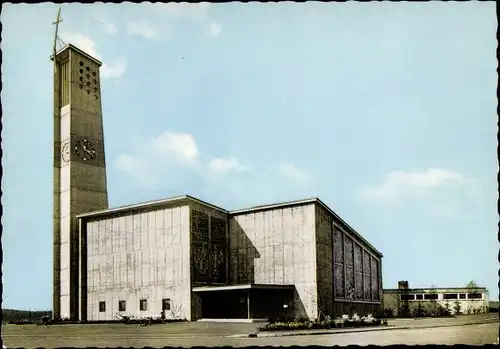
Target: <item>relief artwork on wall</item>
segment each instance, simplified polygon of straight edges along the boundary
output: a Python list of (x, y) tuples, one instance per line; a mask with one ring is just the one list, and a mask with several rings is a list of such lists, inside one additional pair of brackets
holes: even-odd
[(205, 241), (209, 241), (209, 216), (206, 214), (192, 209), (191, 212), (192, 234), (194, 240)]
[(334, 274), (335, 278), (334, 282), (335, 288), (335, 293), (336, 297), (340, 298), (344, 298), (345, 297), (344, 276), (344, 268), (343, 264), (335, 263), (334, 270)]
[(226, 239), (226, 221), (223, 219), (218, 218), (214, 217), (211, 217), (211, 238), (212, 240), (221, 241), (225, 241)]
[(379, 288), (378, 265), (378, 261), (373, 256), (371, 261), (372, 273), (372, 300), (379, 300)]
[(199, 243), (197, 244), (193, 244), (193, 261), (194, 281), (204, 282), (208, 282), (208, 243)]
[(364, 299), (367, 300), (371, 300), (371, 273), (370, 266), (371, 256), (366, 252), (368, 251), (363, 251), (363, 264), (364, 292)]
[(334, 261), (337, 263), (342, 263), (342, 265), (344, 260), (343, 257), (343, 247), (342, 236), (342, 232), (336, 228), (334, 230), (334, 237), (333, 242), (334, 246)]
[(222, 283), (226, 282), (226, 266), (225, 249), (225, 245), (221, 244), (212, 244), (212, 282)]
[(345, 242), (344, 240), (345, 246), (345, 262), (347, 266), (353, 266), (353, 243), (352, 239), (346, 236), (345, 237)]

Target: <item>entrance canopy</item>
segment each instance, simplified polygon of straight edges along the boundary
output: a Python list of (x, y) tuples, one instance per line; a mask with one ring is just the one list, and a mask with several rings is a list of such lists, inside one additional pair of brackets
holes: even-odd
[(243, 284), (239, 285), (235, 285), (215, 286), (209, 286), (193, 287), (192, 292), (209, 292), (239, 290), (248, 290), (252, 289), (257, 290), (257, 289), (262, 290), (294, 290), (295, 286), (293, 285), (286, 285), (264, 284)]
[(281, 316), (293, 312), (293, 302), (295, 285), (243, 284), (241, 285), (209, 286), (193, 287), (192, 291), (199, 294), (201, 298), (202, 308), (202, 318), (221, 319), (269, 319), (270, 317)]

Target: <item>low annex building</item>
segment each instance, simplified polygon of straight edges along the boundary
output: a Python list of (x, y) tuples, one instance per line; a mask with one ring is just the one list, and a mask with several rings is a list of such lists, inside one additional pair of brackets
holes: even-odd
[(408, 281), (399, 281), (397, 289), (383, 289), (383, 303), (386, 310), (392, 312), (394, 316), (410, 316), (414, 315), (419, 307), (425, 310), (429, 310), (438, 308), (449, 311), (452, 314), (472, 314), (488, 312), (489, 306), (489, 301), (488, 290), (483, 287), (467, 287), (409, 288)]
[(86, 321), (114, 320), (119, 313), (141, 318), (155, 316), (193, 320), (204, 318), (266, 319), (275, 316), (289, 315), (307, 318), (317, 318), (319, 314), (339, 315), (354, 308), (358, 313), (374, 313), (380, 310), (382, 285), (381, 270), (381, 254), (320, 200), (316, 198), (255, 207), (236, 211), (228, 211), (190, 196), (183, 196), (78, 215), (80, 250), (79, 278), (80, 282), (79, 319)]

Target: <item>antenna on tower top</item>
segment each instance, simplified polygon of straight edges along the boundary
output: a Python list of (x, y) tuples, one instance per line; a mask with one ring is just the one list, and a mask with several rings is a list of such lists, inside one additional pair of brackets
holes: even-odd
[(58, 42), (63, 45), (64, 45), (64, 42), (59, 38), (58, 33), (59, 23), (62, 22), (61, 16), (61, 6), (58, 10), (56, 21), (52, 24), (56, 26), (55, 29), (54, 42), (53, 49), (54, 60), (55, 62), (55, 58), (57, 49), (57, 44)]

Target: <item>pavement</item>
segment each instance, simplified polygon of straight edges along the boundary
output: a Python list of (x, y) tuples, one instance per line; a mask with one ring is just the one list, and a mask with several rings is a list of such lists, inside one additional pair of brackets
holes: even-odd
[[(145, 326), (117, 324), (91, 325), (64, 325), (58, 326), (8, 325), (2, 327), (2, 335), (5, 345), (10, 348), (17, 347), (33, 348), (42, 347), (48, 348), (63, 347), (140, 347), (149, 346), (153, 347), (174, 346), (186, 347), (197, 346), (230, 346), (239, 347), (261, 345), (323, 345), (376, 344), (380, 345), (393, 344), (494, 344), (498, 336), (498, 314), (485, 314), (447, 319), (393, 319), (385, 329), (375, 328), (366, 328), (306, 331), (299, 331), (292, 335), (269, 337), (271, 333), (259, 332), (257, 338), (249, 338), (248, 333), (256, 333), (260, 324), (212, 323), (186, 322), (161, 325)], [(246, 337), (234, 336), (239, 333), (246, 333)]]

